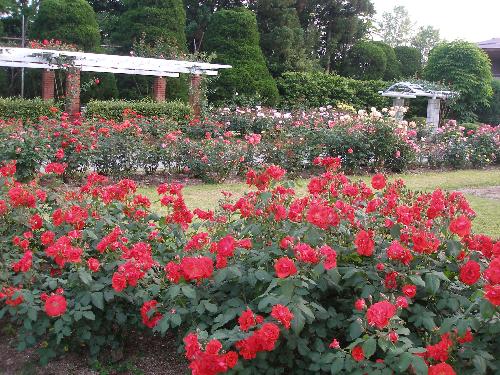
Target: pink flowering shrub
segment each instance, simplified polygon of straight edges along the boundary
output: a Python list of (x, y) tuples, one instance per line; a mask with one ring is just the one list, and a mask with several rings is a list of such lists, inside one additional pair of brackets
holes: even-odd
[(126, 180), (110, 185), (104, 177), (92, 174), (80, 189), (57, 194), (34, 183), (22, 184), (14, 180), (15, 164), (4, 164), (0, 169), (0, 283), (0, 317), (8, 317), (19, 324), (19, 348), (37, 347), (45, 361), (65, 349), (87, 347), (94, 356), (105, 346), (119, 346), (124, 334), (142, 328), (163, 334), (172, 329), (182, 337), (186, 359), (193, 374), (247, 373), (348, 374), (378, 373), (383, 374), (486, 374), (498, 371), (500, 285), (500, 242), (470, 230), (475, 214), (461, 193), (415, 193), (405, 188), (402, 181), (388, 182), (383, 175), (374, 176), (371, 186), (353, 181), (338, 171), (340, 158), (315, 158), (316, 165), (327, 170), (311, 179), (306, 196), (297, 196), (283, 169), (274, 165), (248, 171), (246, 181), (253, 189), (236, 201), (227, 196), (215, 211), (188, 210), (183, 201), (181, 185), (164, 184), (157, 187), (158, 200), (167, 210), (161, 217), (151, 211), (151, 200), (137, 193), (134, 182)]

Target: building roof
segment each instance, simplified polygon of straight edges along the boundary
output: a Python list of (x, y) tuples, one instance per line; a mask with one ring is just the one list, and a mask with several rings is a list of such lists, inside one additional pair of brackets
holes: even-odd
[(500, 38), (495, 38), (477, 43), (478, 46), (483, 49), (500, 49)]

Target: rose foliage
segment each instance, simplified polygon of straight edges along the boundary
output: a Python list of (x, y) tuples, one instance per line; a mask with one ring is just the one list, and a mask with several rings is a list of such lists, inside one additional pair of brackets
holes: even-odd
[(315, 163), (326, 170), (310, 180), (306, 196), (296, 196), (292, 184), (284, 182), (285, 170), (273, 165), (246, 172), (247, 182), (253, 189), (237, 200), (226, 194), (216, 211), (189, 210), (184, 203), (181, 185), (165, 184), (158, 186), (158, 200), (164, 208), (161, 216), (151, 210), (152, 201), (138, 193), (134, 182), (126, 179), (112, 185), (105, 177), (92, 173), (80, 189), (57, 187), (58, 164), (51, 166), (49, 174), (25, 184), (15, 181), (16, 163), (3, 164), (0, 171), (0, 316), (19, 325), (19, 350), (35, 346), (45, 362), (67, 349), (87, 348), (94, 357), (101, 349), (120, 346), (125, 335), (144, 329), (163, 334), (171, 330), (179, 336), (192, 373), (202, 375), (226, 373), (256, 374), (318, 374), (485, 374), (499, 371), (500, 242), (470, 230), (474, 212), (461, 194), (444, 192), (416, 193), (405, 188), (403, 181), (388, 182), (382, 174), (374, 177), (371, 186), (351, 180), (338, 171), (340, 158), (316, 158)]

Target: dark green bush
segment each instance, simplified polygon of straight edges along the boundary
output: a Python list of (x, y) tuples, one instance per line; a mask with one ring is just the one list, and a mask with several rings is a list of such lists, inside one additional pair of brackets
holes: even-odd
[(223, 70), (217, 80), (215, 80), (208, 98), (214, 102), (220, 103), (240, 97), (255, 97), (262, 100), (263, 104), (274, 105), (278, 102), (279, 96), (276, 84), (267, 68), (265, 59), (259, 44), (259, 35), (255, 14), (250, 10), (239, 8), (235, 10), (221, 10), (213, 15), (205, 36), (204, 44), (206, 52), (215, 52), (217, 56), (217, 62), (233, 65), (232, 69)]
[(389, 45), (385, 43), (380, 41), (372, 42), (382, 48), (385, 54), (387, 63), (386, 64), (386, 68), (384, 74), (382, 78), (383, 79), (388, 81), (397, 79), (401, 77), (401, 64), (398, 59), (395, 52), (394, 48)]
[(404, 46), (398, 46), (394, 48), (394, 51), (400, 64), (401, 71), (402, 77), (406, 78), (409, 77), (417, 77), (421, 75), (422, 69), (422, 54), (420, 50), (414, 47)]
[(374, 107), (381, 108), (389, 105), (390, 101), (387, 98), (380, 96), (379, 91), (383, 90), (388, 87), (388, 83), (381, 81), (360, 81), (339, 76), (320, 72), (310, 73), (288, 72), (283, 75), (278, 81), (278, 85), (282, 99), (282, 106), (286, 108), (311, 108), (329, 105), (337, 105), (341, 103), (350, 104), (359, 109), (364, 109)]
[(493, 79), (492, 84), (493, 91), (493, 95), (489, 103), (489, 107), (482, 110), (479, 114), (479, 120), (484, 123), (494, 125), (500, 125), (500, 79)]
[(387, 68), (388, 62), (387, 55), (384, 48), (374, 42), (362, 41), (357, 43), (350, 49), (344, 62), (342, 71), (344, 75), (357, 79), (375, 80), (383, 78)]
[(191, 111), (190, 106), (179, 101), (164, 102), (138, 101), (127, 101), (115, 100), (113, 101), (90, 101), (86, 108), (86, 117), (92, 118), (90, 117), (118, 120), (122, 120), (124, 111), (127, 109), (145, 117), (154, 117), (170, 119), (180, 122), (185, 122), (190, 115)]
[(40, 7), (34, 22), (31, 35), (35, 38), (42, 39), (54, 39), (61, 40), (65, 42), (75, 44), (81, 47), (85, 50), (94, 51), (99, 48), (100, 40), (100, 33), (99, 26), (97, 22), (95, 12), (86, 0), (45, 0), (40, 3)]
[(57, 107), (54, 101), (45, 101), (39, 98), (32, 99), (10, 98), (0, 98), (0, 119), (6, 120), (14, 118), (17, 119), (21, 119), (24, 121), (31, 120), (36, 121), (39, 117), (44, 116), (50, 117), (54, 115), (50, 108)]

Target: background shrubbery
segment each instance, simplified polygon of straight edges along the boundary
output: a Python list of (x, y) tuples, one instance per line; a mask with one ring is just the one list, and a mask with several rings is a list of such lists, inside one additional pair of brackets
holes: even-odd
[(389, 84), (383, 81), (360, 81), (335, 75), (323, 73), (302, 73), (290, 72), (284, 74), (278, 81), (278, 86), (282, 99), (281, 106), (285, 108), (317, 108), (322, 106), (344, 104), (352, 105), (357, 109), (368, 109), (372, 107), (381, 108), (391, 106), (390, 99), (380, 96), (379, 91), (386, 89)]
[[(59, 107), (54, 101), (45, 101), (39, 98), (33, 99), (7, 98), (0, 98), (0, 119), (4, 120), (17, 119), (37, 121), (42, 116), (48, 116), (46, 117), (54, 116), (54, 112), (50, 110)], [(57, 114), (58, 110), (55, 111)]]

